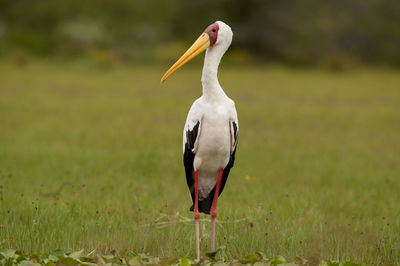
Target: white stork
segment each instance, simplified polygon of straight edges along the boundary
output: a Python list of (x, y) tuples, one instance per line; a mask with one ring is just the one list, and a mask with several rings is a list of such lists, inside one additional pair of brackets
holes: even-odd
[(211, 215), (211, 251), (215, 250), (215, 221), (217, 214), (216, 210), (218, 197), (222, 192), (231, 169), (234, 163), (236, 147), (238, 138), (238, 121), (234, 101), (227, 96), (218, 82), (217, 73), (220, 60), (231, 44), (233, 34), (230, 27), (220, 20), (209, 26), (186, 52), (165, 74), (161, 80), (161, 84), (174, 72), (187, 62), (205, 50), (206, 52), (202, 76), (203, 95), (195, 101), (191, 107), (184, 127), (183, 140), (184, 163), (187, 183), (190, 191), (193, 204), (190, 210), (194, 212), (196, 235), (196, 247), (197, 259), (200, 260), (199, 224), (200, 212)]

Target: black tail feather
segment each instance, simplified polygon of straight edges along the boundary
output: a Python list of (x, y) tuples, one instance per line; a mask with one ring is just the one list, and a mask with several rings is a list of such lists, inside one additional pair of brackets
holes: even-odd
[[(210, 215), (210, 212), (212, 204), (213, 198), (214, 193), (211, 193), (210, 193), (207, 198), (203, 199), (198, 201), (198, 208), (199, 212)], [(190, 211), (194, 212), (194, 204), (190, 207)], [(216, 190), (214, 188), (213, 192)]]
[[(206, 214), (210, 214), (212, 204), (216, 188), (216, 186), (214, 186), (214, 187), (207, 197), (203, 199), (198, 201), (198, 204), (199, 212)], [(193, 204), (190, 208), (190, 211), (194, 212), (194, 202)], [(219, 195), (222, 191), (223, 187), (220, 187)], [(194, 200), (194, 195), (192, 195), (192, 199)]]
[[(216, 184), (214, 187), (207, 197), (201, 200), (199, 200), (198, 204), (199, 212), (207, 214), (210, 214), (210, 212), (214, 196), (216, 189)], [(225, 186), (230, 170), (233, 165), (234, 155), (235, 157), (235, 152), (234, 152), (231, 160), (228, 164), (229, 167), (226, 167), (223, 172), (220, 189), (219, 190), (218, 196), (221, 194)], [(190, 211), (194, 212), (194, 201), (195, 195), (194, 191), (191, 193), (193, 204), (190, 208)]]

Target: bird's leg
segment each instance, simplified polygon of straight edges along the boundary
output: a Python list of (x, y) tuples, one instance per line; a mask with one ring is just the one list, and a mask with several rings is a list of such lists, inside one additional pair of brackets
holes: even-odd
[(197, 260), (200, 260), (200, 248), (199, 229), (199, 223), (200, 215), (198, 209), (198, 170), (196, 170), (195, 175), (195, 197), (194, 216), (195, 221), (196, 239), (196, 248)]
[(211, 251), (213, 252), (215, 248), (215, 221), (217, 214), (216, 210), (217, 206), (217, 201), (218, 199), (221, 182), (222, 178), (223, 170), (222, 167), (219, 172), (219, 174), (215, 192), (214, 195), (213, 202), (211, 208)]

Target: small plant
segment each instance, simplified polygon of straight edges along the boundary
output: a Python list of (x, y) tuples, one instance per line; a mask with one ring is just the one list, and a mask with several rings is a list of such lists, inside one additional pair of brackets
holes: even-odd
[[(5, 265), (9, 266), (16, 265), (24, 266), (47, 265), (45, 266), (58, 265), (72, 266), (75, 265), (180, 265), (184, 266), (195, 265), (269, 265), (273, 266), (278, 265), (307, 265), (307, 260), (303, 258), (297, 258), (293, 261), (289, 263), (283, 256), (267, 257), (263, 252), (257, 252), (246, 256), (242, 259), (238, 259), (228, 260), (224, 253), (225, 247), (223, 246), (213, 252), (207, 254), (207, 258), (203, 258), (199, 261), (184, 257), (179, 259), (161, 258), (142, 253), (132, 253), (121, 257), (117, 252), (113, 251), (108, 255), (95, 254), (95, 250), (85, 254), (83, 249), (75, 252), (68, 251), (56, 250), (50, 253), (43, 253), (28, 255), (12, 249), (0, 250), (0, 265)], [(318, 265), (325, 266), (357, 266), (358, 264), (351, 262), (343, 262), (324, 260)]]

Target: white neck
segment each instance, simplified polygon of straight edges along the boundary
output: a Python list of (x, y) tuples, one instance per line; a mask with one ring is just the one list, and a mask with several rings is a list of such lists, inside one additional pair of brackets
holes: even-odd
[(226, 50), (227, 49), (221, 49), (221, 45), (206, 49), (206, 52), (202, 74), (202, 80), (201, 78), (203, 89), (203, 96), (208, 100), (213, 100), (217, 99), (222, 96), (226, 96), (218, 81), (217, 75), (218, 73), (218, 67), (222, 57)]

